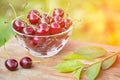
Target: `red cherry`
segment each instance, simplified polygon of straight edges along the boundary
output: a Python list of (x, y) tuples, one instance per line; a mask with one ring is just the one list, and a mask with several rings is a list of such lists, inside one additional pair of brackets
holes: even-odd
[(32, 45), (38, 45), (39, 41), (39, 38), (37, 37), (33, 37), (32, 40)]
[(13, 27), (16, 31), (21, 32), (23, 31), (23, 29), (25, 26), (26, 25), (25, 22), (17, 20), (16, 19), (13, 23)]
[(34, 29), (31, 27), (25, 27), (23, 30), (24, 33), (28, 35), (33, 35), (34, 33)]
[(39, 11), (35, 10), (31, 10), (28, 15), (27, 18), (28, 18), (30, 23), (33, 24), (37, 24), (40, 18), (40, 14)]
[(64, 20), (65, 26), (66, 30), (67, 29), (72, 25), (72, 21), (70, 19), (66, 19)]
[(54, 18), (54, 22), (59, 23), (61, 27), (64, 27), (65, 25), (63, 18), (59, 16), (55, 16)]
[(18, 66), (18, 62), (14, 59), (9, 59), (5, 61), (5, 65), (8, 70), (12, 71), (16, 70)]
[(41, 45), (42, 47), (42, 45), (45, 41), (46, 39), (45, 38), (33, 37), (32, 40), (32, 45), (36, 45), (34, 46), (39, 45)]
[(48, 23), (48, 24), (52, 22), (52, 20), (53, 20), (51, 16), (49, 16), (45, 13), (42, 14), (41, 22), (44, 23)]
[(22, 68), (31, 68), (32, 66), (32, 59), (28, 57), (24, 57), (20, 60), (20, 64)]
[(59, 24), (54, 22), (53, 22), (50, 27), (50, 34), (56, 34), (61, 32), (61, 28)]
[(54, 16), (54, 22), (59, 22), (63, 21), (62, 17), (58, 16)]
[(63, 21), (60, 23), (59, 23), (61, 27), (65, 27), (65, 22)]
[(46, 23), (42, 23), (38, 25), (38, 28), (35, 33), (37, 35), (48, 35), (49, 33), (49, 28), (47, 24)]
[(54, 10), (53, 15), (54, 16), (58, 16), (63, 17), (64, 15), (64, 11), (62, 9), (58, 8)]
[(41, 19), (39, 19), (38, 24), (41, 24)]

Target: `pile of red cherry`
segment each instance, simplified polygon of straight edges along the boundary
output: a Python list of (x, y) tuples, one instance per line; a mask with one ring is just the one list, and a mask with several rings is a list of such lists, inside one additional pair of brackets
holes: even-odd
[[(50, 16), (50, 14), (42, 13), (41, 15), (40, 12), (36, 10), (31, 10), (27, 16), (27, 20), (18, 19), (14, 20), (13, 25), (13, 27), (17, 32), (22, 33), (28, 35), (43, 36), (48, 35), (52, 35), (60, 33), (65, 31), (72, 25), (72, 21), (67, 17), (65, 18), (64, 10), (60, 9), (61, 8), (58, 8), (54, 9), (51, 15), (53, 16)], [(17, 70), (18, 64), (17, 60), (13, 59), (8, 59), (5, 61), (5, 65), (8, 70), (12, 71)], [(31, 68), (32, 66), (32, 59), (29, 57), (25, 57), (21, 59), (20, 62), (19, 61), (21, 67), (24, 68)], [(35, 39), (37, 38), (34, 38), (33, 41), (34, 42), (36, 41), (34, 39)]]
[(31, 10), (27, 16), (27, 20), (26, 21), (24, 20), (20, 20), (18, 19), (13, 22), (13, 28), (17, 31), (21, 33), (23, 33), (29, 35), (35, 35), (39, 36), (44, 35), (51, 35), (60, 33), (66, 31), (72, 24), (72, 23), (71, 19), (65, 18), (64, 10), (60, 9), (61, 8), (57, 8), (53, 10), (52, 15), (51, 17), (50, 14), (45, 14), (47, 13), (40, 14), (40, 12), (36, 10)]
[[(5, 61), (5, 65), (8, 70), (13, 71), (17, 70), (18, 64), (17, 60), (13, 59), (8, 59)], [(19, 61), (21, 62), (19, 62), (21, 67), (24, 68), (31, 68), (32, 66), (32, 59), (29, 57), (24, 57)]]

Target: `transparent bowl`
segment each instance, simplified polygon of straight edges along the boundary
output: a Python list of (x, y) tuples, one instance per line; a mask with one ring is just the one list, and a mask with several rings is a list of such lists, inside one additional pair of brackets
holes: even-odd
[[(69, 38), (72, 32), (72, 27), (71, 27), (65, 31), (64, 32), (52, 35), (41, 36), (31, 35), (27, 35), (19, 32), (14, 29), (12, 25), (14, 20), (13, 19), (11, 26), (11, 28), (15, 34), (15, 36), (20, 44), (21, 45), (32, 55), (38, 57), (49, 57), (55, 55), (60, 52), (68, 41)], [(37, 39), (37, 42), (33, 40), (34, 37), (36, 41)]]

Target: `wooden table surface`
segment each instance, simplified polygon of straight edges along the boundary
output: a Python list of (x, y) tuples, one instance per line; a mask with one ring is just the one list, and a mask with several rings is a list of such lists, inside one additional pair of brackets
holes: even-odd
[[(120, 47), (111, 46), (98, 44), (93, 43), (81, 42), (73, 41), (69, 41), (62, 51), (60, 52), (56, 55), (52, 57), (46, 58), (37, 58), (33, 56), (32, 56), (26, 51), (18, 44), (16, 39), (14, 38), (13, 38), (7, 42), (6, 45), (6, 51), (2, 46), (0, 49), (0, 80), (77, 80), (73, 77), (72, 73), (60, 73), (54, 69), (53, 70), (53, 66), (54, 66), (62, 61), (62, 57), (74, 51), (83, 46), (92, 45), (96, 46), (100, 46), (104, 48), (109, 52), (114, 52), (118, 50), (120, 50)], [(17, 71), (11, 71), (7, 70), (5, 66), (4, 65), (5, 60), (9, 58), (14, 58), (18, 60), (19, 61), (22, 57), (26, 57), (24, 56), (29, 56), (35, 61), (42, 61), (39, 63), (33, 63), (33, 67), (30, 69), (24, 69), (19, 66)], [(99, 76), (98, 76), (96, 80), (120, 80), (120, 62), (118, 58), (116, 62), (111, 68), (110, 68), (104, 71), (101, 71)], [(88, 80), (83, 77), (82, 78), (81, 80)], [(9, 57), (8, 55), (9, 53)]]

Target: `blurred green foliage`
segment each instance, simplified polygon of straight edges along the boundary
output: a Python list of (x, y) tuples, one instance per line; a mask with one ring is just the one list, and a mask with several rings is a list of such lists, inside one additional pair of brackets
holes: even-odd
[[(12, 4), (16, 10), (17, 16), (21, 15), (26, 14), (32, 9), (36, 9), (40, 11), (41, 12), (47, 12), (51, 9), (56, 8), (61, 8), (66, 12), (64, 13), (69, 13), (70, 16), (73, 20), (73, 33), (70, 39), (72, 40), (85, 41), (101, 43), (103, 44), (118, 45), (120, 44), (120, 39), (119, 41), (120, 35), (120, 14), (120, 0), (0, 0), (0, 44), (1, 46), (4, 42), (3, 41), (5, 37), (8, 40), (12, 35), (12, 33), (10, 29), (10, 25), (11, 21), (15, 18), (14, 14), (11, 8), (8, 3), (8, 2)], [(6, 21), (9, 23), (5, 24), (4, 25), (4, 21)], [(77, 21), (80, 20), (82, 21)]]
[(13, 35), (10, 29), (11, 28), (7, 26), (11, 26), (9, 25), (4, 23), (4, 17), (0, 17), (0, 46), (3, 45), (6, 40), (7, 40)]
[(17, 0), (10, 0), (12, 1), (8, 0), (1, 0), (0, 3), (0, 11), (1, 9), (0, 18), (0, 46), (4, 44), (6, 39), (6, 41), (13, 36), (12, 30), (10, 28), (11, 22), (15, 17), (15, 16), (12, 9), (9, 5), (9, 3), (12, 4), (16, 11), (18, 17), (20, 15), (26, 14), (32, 9), (36, 9), (42, 12), (48, 12), (49, 10), (54, 8), (57, 7), (63, 8), (65, 11), (65, 9), (68, 5), (68, 0), (50, 0), (52, 1), (44, 0), (45, 1), (41, 0), (21, 0), (23, 1)]

